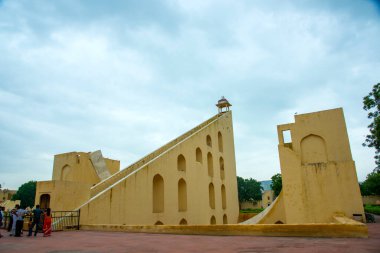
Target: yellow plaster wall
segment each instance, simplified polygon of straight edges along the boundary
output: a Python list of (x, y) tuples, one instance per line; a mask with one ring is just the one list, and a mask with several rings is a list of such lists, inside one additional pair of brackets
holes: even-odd
[(262, 193), (262, 206), (263, 208), (267, 208), (269, 205), (273, 203), (274, 198), (274, 194), (273, 190), (267, 190)]
[[(299, 115), (295, 115), (295, 124), (278, 125), (280, 163), (282, 172), (284, 205), (286, 212), (286, 223), (315, 223), (332, 222), (335, 213), (344, 213), (348, 218), (353, 218), (353, 214), (364, 214), (354, 161), (352, 159), (346, 127), (342, 108)], [(282, 130), (291, 130), (292, 144), (283, 143)]]
[[(238, 204), (234, 146), (232, 120), (232, 112), (226, 112), (196, 131), (190, 131), (186, 138), (179, 137), (177, 142), (172, 143), (161, 155), (149, 159), (138, 168), (131, 169), (123, 178), (116, 180), (112, 177), (108, 183), (106, 179), (102, 184), (105, 190), (95, 192), (92, 199), (86, 204), (80, 208), (81, 212), (80, 223), (85, 224), (107, 224), (152, 225), (159, 221), (164, 224), (179, 224), (182, 219), (186, 220), (188, 224), (210, 224), (211, 217), (214, 216), (217, 224), (223, 224), (223, 216), (226, 215), (228, 223), (236, 223), (238, 218)], [(164, 185), (164, 212), (153, 213), (153, 177), (158, 174), (163, 177)], [(178, 183), (179, 179), (185, 179), (187, 186), (187, 211), (178, 211)], [(215, 210), (209, 206), (209, 183), (213, 183), (215, 191)], [(214, 172), (212, 177), (208, 175), (207, 160), (208, 151), (212, 154)], [(186, 171), (179, 171), (177, 167), (177, 159), (179, 155), (184, 155), (186, 162)], [(222, 203), (221, 188), (222, 184), (226, 187), (226, 208), (223, 210)], [(220, 157), (224, 159), (225, 178), (221, 179), (219, 164)], [(223, 153), (218, 150), (218, 134), (220, 130), (223, 141)], [(202, 163), (196, 161), (196, 150), (199, 146), (202, 152)], [(206, 144), (207, 134), (212, 138), (212, 148)], [(127, 173), (121, 170), (120, 174)]]
[(1, 189), (0, 192), (0, 204), (2, 201), (11, 200), (12, 196), (15, 194), (16, 194), (17, 191), (15, 190)]
[(275, 199), (273, 203), (263, 211), (257, 215), (252, 218), (241, 223), (245, 225), (250, 224), (271, 224), (280, 223), (282, 224), (286, 223), (286, 217), (284, 205), (284, 199), (282, 195), (283, 193), (282, 191), (279, 196)]
[[(361, 221), (365, 221), (363, 205), (356, 173), (355, 164), (352, 159), (346, 127), (342, 108), (312, 113), (295, 115), (295, 123), (285, 124), (277, 126), (279, 143), (278, 147), (282, 177), (282, 191), (280, 195), (271, 206), (258, 215), (247, 221), (243, 224), (272, 224), (278, 221), (288, 224), (329, 223), (335, 223), (347, 218), (335, 218), (339, 216), (344, 216), (351, 220), (357, 220), (359, 216), (354, 215), (361, 215)], [(283, 131), (290, 130), (291, 142), (285, 143)]]
[(50, 181), (41, 181), (37, 182), (37, 188), (35, 200), (35, 205), (40, 204), (40, 199), (41, 195), (46, 194), (50, 194), (50, 208), (54, 211), (72, 211), (80, 205), (89, 199), (90, 195), (90, 188), (91, 184), (79, 182), (66, 181), (56, 180)]
[(20, 205), (21, 204), (21, 200), (17, 200), (13, 201), (11, 200), (7, 200), (1, 203), (0, 204), (1, 207), (5, 207), (4, 208), (5, 211), (9, 211), (13, 209), (14, 209), (16, 204)]
[(380, 195), (372, 195), (368, 196), (362, 196), (363, 204), (376, 205), (380, 205)]
[[(68, 153), (58, 154), (54, 156), (53, 174), (52, 179), (57, 180), (69, 181), (78, 182), (88, 183), (93, 185), (101, 181), (100, 180), (91, 162), (90, 158), (89, 153), (81, 152), (72, 152)], [(120, 168), (120, 162), (116, 160), (113, 160), (105, 158), (106, 165), (111, 174), (118, 172)]]
[(294, 237), (328, 237), (326, 238), (338, 237), (368, 238), (368, 230), (366, 225), (358, 223), (352, 224), (340, 224), (322, 223), (320, 224), (272, 224), (238, 225), (202, 225), (176, 226), (172, 225), (154, 226), (150, 225), (144, 226), (116, 225), (111, 224), (85, 225), (80, 226), (80, 230), (111, 231), (141, 233), (179, 234), (192, 235), (217, 235), (240, 236), (244, 235), (255, 236), (271, 236)]
[(261, 200), (257, 201), (248, 201), (240, 202), (240, 208), (243, 209), (256, 209), (261, 208), (263, 207), (262, 202)]

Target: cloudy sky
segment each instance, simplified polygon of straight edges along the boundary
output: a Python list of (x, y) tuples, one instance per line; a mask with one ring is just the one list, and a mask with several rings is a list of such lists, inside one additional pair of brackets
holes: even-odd
[(212, 1), (198, 0), (128, 1), (64, 0), (60, 1), (0, 0), (0, 183), (6, 188), (16, 189), (27, 180), (51, 180), (54, 154), (76, 151), (90, 152), (101, 148), (104, 156), (120, 160), (123, 168), (217, 113), (216, 102), (223, 95), (232, 103), (234, 125), (237, 172), (239, 176), (265, 180), (280, 171), (278, 158), (276, 125), (293, 122), (294, 113), (303, 113), (339, 107), (344, 108), (353, 157), (356, 162), (359, 180), (363, 180), (374, 167), (373, 150), (361, 146), (369, 124), (362, 106), (362, 99), (380, 79), (380, 1), (359, 0), (343, 1)]

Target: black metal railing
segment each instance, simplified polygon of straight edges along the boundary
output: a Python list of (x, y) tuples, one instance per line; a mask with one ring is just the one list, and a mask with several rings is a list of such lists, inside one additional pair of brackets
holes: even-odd
[(56, 211), (52, 212), (52, 227), (53, 231), (58, 231), (74, 229), (75, 230), (79, 230), (80, 212), (80, 210), (76, 211)]
[[(80, 211), (52, 211), (52, 231), (74, 230), (79, 230)], [(3, 218), (2, 225), (0, 228), (8, 229), (13, 224), (10, 224), (11, 220), (9, 213), (5, 213)], [(28, 223), (33, 220), (33, 215), (31, 214), (26, 214), (24, 217), (24, 230), (28, 229)], [(42, 214), (42, 216), (40, 220), (40, 224), (38, 224), (39, 231), (41, 231), (42, 233), (43, 223), (44, 219)]]

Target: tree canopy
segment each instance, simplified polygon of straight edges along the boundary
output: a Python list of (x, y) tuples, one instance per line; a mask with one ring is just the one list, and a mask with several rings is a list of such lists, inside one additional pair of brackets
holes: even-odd
[(36, 181), (29, 181), (29, 182), (22, 184), (18, 189), (15, 195), (12, 196), (12, 200), (21, 200), (21, 207), (24, 208), (28, 207), (32, 207), (34, 206), (36, 190)]
[(361, 195), (380, 195), (380, 83), (378, 83), (373, 86), (372, 91), (368, 95), (363, 98), (363, 109), (368, 111), (368, 118), (373, 121), (368, 126), (369, 130), (369, 134), (367, 135), (363, 146), (367, 146), (375, 149), (375, 162), (376, 166), (372, 173), (368, 174), (365, 181), (360, 184)]
[(282, 189), (282, 175), (279, 173), (271, 177), (272, 183), (271, 182), (271, 187), (274, 192), (274, 196), (277, 197), (280, 193)]
[(375, 171), (367, 175), (366, 180), (362, 183), (360, 185), (361, 194), (364, 196), (373, 195), (380, 195), (380, 173), (379, 173)]
[(370, 132), (366, 137), (365, 141), (362, 146), (367, 146), (375, 149), (375, 160), (376, 166), (375, 170), (380, 173), (380, 83), (375, 84), (372, 89), (372, 90), (368, 95), (363, 98), (363, 109), (368, 111), (368, 118), (372, 120), (371, 124), (368, 127)]
[(239, 202), (247, 201), (260, 200), (261, 200), (262, 190), (263, 189), (260, 182), (259, 182), (252, 178), (246, 179), (243, 178), (238, 176), (237, 178), (238, 188), (238, 192)]

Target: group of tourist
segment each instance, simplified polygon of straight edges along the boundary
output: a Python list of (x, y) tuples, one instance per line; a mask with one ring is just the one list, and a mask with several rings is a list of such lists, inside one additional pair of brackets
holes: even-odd
[[(51, 226), (52, 222), (51, 213), (50, 207), (45, 210), (41, 210), (39, 205), (36, 205), (36, 208), (30, 212), (21, 208), (19, 204), (17, 204), (14, 209), (9, 212), (9, 216), (8, 231), (10, 232), (9, 236), (21, 237), (24, 224), (24, 217), (29, 214), (30, 216), (28, 226), (29, 230), (28, 232), (28, 236), (32, 236), (34, 225), (35, 227), (34, 236), (36, 236), (38, 231), (39, 226), (43, 221), (43, 229), (44, 237), (50, 236), (52, 230)], [(0, 227), (3, 225), (4, 213), (2, 208), (0, 215)], [(0, 239), (2, 236), (0, 232)]]

